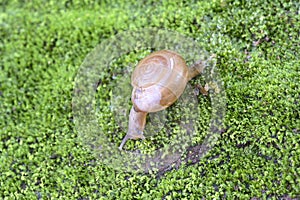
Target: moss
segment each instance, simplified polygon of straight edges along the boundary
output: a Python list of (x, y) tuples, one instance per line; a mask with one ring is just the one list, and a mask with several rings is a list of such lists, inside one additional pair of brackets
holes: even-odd
[[(207, 199), (222, 198), (234, 199), (259, 198), (300, 198), (300, 161), (299, 72), (299, 3), (295, 1), (242, 1), (228, 0), (175, 2), (171, 1), (147, 1), (143, 2), (129, 1), (78, 1), (31, 1), (24, 3), (20, 1), (5, 1), (1, 2), (0, 23), (0, 165), (0, 196), (5, 199), (16, 198), (45, 199), (49, 198), (78, 199), (198, 199), (203, 196)], [(212, 150), (195, 165), (181, 165), (178, 170), (171, 170), (159, 178), (154, 175), (139, 174), (116, 170), (105, 164), (94, 153), (93, 149), (86, 146), (78, 140), (79, 131), (75, 128), (72, 110), (72, 98), (75, 78), (84, 59), (89, 52), (100, 43), (116, 34), (128, 30), (132, 31), (150, 26), (169, 29), (191, 37), (207, 51), (217, 55), (217, 66), (225, 88), (227, 103), (224, 125), (220, 138)], [(125, 63), (135, 63), (149, 51), (135, 51), (115, 61), (108, 70), (101, 74), (101, 85), (97, 93), (100, 104), (105, 108), (97, 123), (108, 135), (117, 128), (115, 120), (107, 121), (113, 116), (108, 107), (112, 92), (108, 85), (121, 65)], [(202, 119), (197, 122), (200, 128), (193, 144), (201, 143), (207, 124), (206, 120), (211, 114), (209, 98), (198, 96), (199, 109), (204, 113)], [(155, 148), (150, 141), (142, 142), (129, 141), (128, 148), (138, 147), (147, 151)], [(169, 111), (174, 113), (169, 117), (175, 120), (180, 118), (180, 107), (173, 106)], [(162, 133), (156, 145), (168, 143), (171, 139)], [(116, 142), (121, 141), (123, 135), (112, 134), (109, 141)], [(204, 83), (204, 79), (200, 77), (190, 84)]]

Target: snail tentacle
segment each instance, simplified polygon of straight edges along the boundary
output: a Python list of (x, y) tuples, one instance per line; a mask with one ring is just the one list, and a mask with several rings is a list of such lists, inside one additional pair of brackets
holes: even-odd
[(122, 141), (120, 146), (119, 147), (120, 150), (122, 150), (122, 148), (128, 139), (145, 139), (143, 132), (145, 126), (146, 120), (147, 112), (137, 111), (134, 106), (131, 109), (129, 117), (129, 121), (128, 130), (126, 135)]

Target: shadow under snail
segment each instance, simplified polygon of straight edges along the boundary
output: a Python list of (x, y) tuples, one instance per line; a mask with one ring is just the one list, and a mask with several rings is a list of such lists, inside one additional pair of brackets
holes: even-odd
[(145, 126), (147, 113), (156, 112), (165, 109), (174, 103), (181, 95), (184, 91), (188, 81), (203, 72), (205, 66), (203, 62), (199, 61), (190, 67), (187, 67), (185, 60), (177, 53), (169, 50), (161, 50), (152, 53), (141, 60), (133, 71), (131, 78), (131, 84), (133, 87), (131, 98), (133, 105), (130, 111), (129, 118), (128, 130), (126, 135), (118, 148), (121, 150), (128, 139), (145, 139), (143, 132)]

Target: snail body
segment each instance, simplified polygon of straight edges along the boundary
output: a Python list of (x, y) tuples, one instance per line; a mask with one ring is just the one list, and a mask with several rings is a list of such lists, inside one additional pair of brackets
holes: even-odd
[(191, 67), (187, 67), (185, 60), (180, 55), (173, 51), (167, 50), (160, 50), (152, 53), (141, 60), (133, 71), (131, 78), (131, 84), (133, 87), (131, 98), (133, 105), (130, 111), (129, 118), (128, 130), (126, 135), (118, 148), (121, 150), (128, 139), (144, 139), (143, 131), (145, 127), (147, 113), (160, 111), (172, 105), (181, 95), (184, 91), (188, 81), (202, 72), (204, 68), (204, 66), (202, 62), (197, 63)]

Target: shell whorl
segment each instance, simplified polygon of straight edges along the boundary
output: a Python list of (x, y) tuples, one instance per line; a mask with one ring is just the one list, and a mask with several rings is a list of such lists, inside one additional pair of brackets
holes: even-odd
[(163, 109), (167, 107), (176, 101), (183, 92), (185, 88), (186, 84), (188, 80), (188, 69), (184, 60), (180, 55), (172, 51), (166, 50), (161, 50), (153, 53), (141, 60), (133, 72), (131, 80), (132, 80), (133, 91), (132, 94), (132, 100), (137, 109), (146, 112), (155, 112)]

